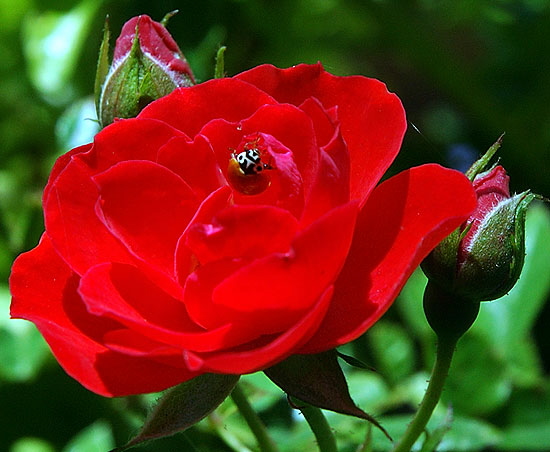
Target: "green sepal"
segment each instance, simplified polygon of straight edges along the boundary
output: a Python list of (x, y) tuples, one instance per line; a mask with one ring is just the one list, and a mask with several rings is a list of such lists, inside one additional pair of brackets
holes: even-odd
[(378, 428), (391, 440), (390, 436), (377, 420), (356, 406), (349, 393), (347, 382), (338, 362), (336, 351), (332, 350), (323, 353), (304, 355), (293, 355), (280, 363), (265, 370), (264, 373), (277, 385), (290, 396), (316, 407), (360, 418), (369, 421)]
[(110, 47), (110, 40), (109, 17), (107, 16), (105, 20), (104, 31), (102, 41), (100, 47), (94, 87), (94, 97), (98, 119), (100, 119), (100, 105), (102, 88), (108, 74), (110, 67), (109, 55)]
[(164, 27), (166, 27), (170, 19), (179, 13), (179, 10), (176, 9), (166, 14), (160, 22)]
[(484, 171), (487, 166), (494, 155), (498, 150), (501, 146), (505, 134), (503, 133), (497, 140), (485, 153), (485, 154), (472, 164), (472, 165), (465, 173), (466, 177), (472, 181), (474, 180), (477, 175)]
[(145, 421), (144, 425), (138, 434), (123, 446), (115, 449), (110, 452), (120, 452), (144, 442), (172, 435), (183, 431), (197, 423), (219, 406), (232, 391), (240, 378), (239, 375), (203, 374), (166, 391)]
[(225, 76), (225, 63), (224, 59), (226, 48), (226, 46), (220, 46), (216, 54), (215, 63), (214, 79), (215, 78), (224, 78)]

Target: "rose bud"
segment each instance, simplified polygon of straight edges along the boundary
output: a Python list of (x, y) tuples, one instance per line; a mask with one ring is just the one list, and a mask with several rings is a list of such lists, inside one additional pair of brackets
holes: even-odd
[(195, 81), (192, 71), (183, 54), (163, 24), (174, 14), (169, 14), (161, 23), (153, 21), (148, 15), (141, 15), (133, 18), (126, 22), (116, 43), (112, 62), (109, 69), (107, 53), (108, 49), (109, 31), (107, 25), (101, 46), (96, 81), (96, 105), (100, 122), (103, 127), (113, 122), (115, 118), (126, 118), (135, 117), (147, 104), (172, 92), (175, 88), (194, 85)]
[(514, 286), (520, 275), (524, 261), (525, 249), (524, 233), (526, 209), (530, 203), (536, 196), (528, 191), (512, 196), (509, 190), (509, 178), (502, 166), (498, 165), (484, 172), (480, 172), (489, 160), (484, 155), (468, 172), (478, 199), (477, 208), (466, 222), (435, 248), (422, 265), (423, 270), (432, 282), (463, 298), (475, 301), (485, 301), (497, 299), (504, 295)]

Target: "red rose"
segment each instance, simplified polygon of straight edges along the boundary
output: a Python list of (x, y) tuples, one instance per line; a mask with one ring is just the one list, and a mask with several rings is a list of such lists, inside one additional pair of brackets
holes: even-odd
[(12, 315), (35, 322), (65, 370), (92, 391), (108, 396), (157, 391), (206, 372), (242, 374), (266, 368), (293, 354), (325, 351), (358, 337), (385, 312), (414, 268), (444, 236), (464, 221), (477, 203), (470, 183), (461, 173), (427, 164), (404, 172), (375, 187), (400, 148), (407, 121), (400, 101), (381, 82), (360, 76), (336, 77), (324, 71), (320, 65), (300, 65), (283, 71), (266, 64), (232, 78), (213, 80), (177, 91), (150, 104), (136, 119), (119, 120), (96, 135), (94, 143), (73, 150), (57, 160), (44, 193), (45, 232), (38, 247), (16, 259), (11, 275)]

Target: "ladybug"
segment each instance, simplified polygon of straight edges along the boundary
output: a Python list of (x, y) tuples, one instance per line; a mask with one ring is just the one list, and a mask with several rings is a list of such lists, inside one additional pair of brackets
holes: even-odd
[(248, 195), (256, 195), (261, 193), (267, 189), (271, 183), (270, 178), (265, 170), (271, 170), (275, 168), (269, 163), (267, 163), (262, 159), (267, 156), (261, 145), (259, 146), (260, 137), (251, 141), (247, 142), (239, 153), (232, 153), (228, 166), (227, 173), (228, 180), (234, 188), (243, 194)]
[(249, 175), (256, 174), (264, 170), (269, 168), (269, 165), (262, 162), (261, 156), (259, 150), (255, 148), (250, 149), (246, 149), (235, 156), (241, 170), (245, 175)]

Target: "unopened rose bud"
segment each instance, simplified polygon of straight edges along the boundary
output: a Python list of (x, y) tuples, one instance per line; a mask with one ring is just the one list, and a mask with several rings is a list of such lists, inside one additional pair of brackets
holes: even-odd
[(488, 159), (484, 156), (485, 163), (480, 168), (479, 161), (474, 164), (477, 174), (467, 173), (471, 178), (478, 200), (477, 208), (466, 222), (433, 250), (423, 263), (422, 267), (430, 281), (463, 298), (475, 301), (484, 301), (496, 299), (504, 295), (514, 286), (520, 275), (523, 266), (525, 251), (525, 243), (524, 236), (526, 211), (529, 204), (536, 196), (528, 191), (512, 196), (509, 191), (509, 178), (502, 166), (495, 166), (481, 173)]
[(96, 103), (99, 119), (103, 127), (113, 122), (114, 118), (127, 118), (134, 117), (150, 102), (168, 94), (178, 87), (194, 85), (195, 81), (190, 67), (178, 46), (162, 23), (156, 22), (146, 15), (140, 15), (126, 22), (116, 43), (112, 62), (109, 67), (107, 54), (108, 48), (109, 32), (107, 26), (101, 47), (96, 80)]

